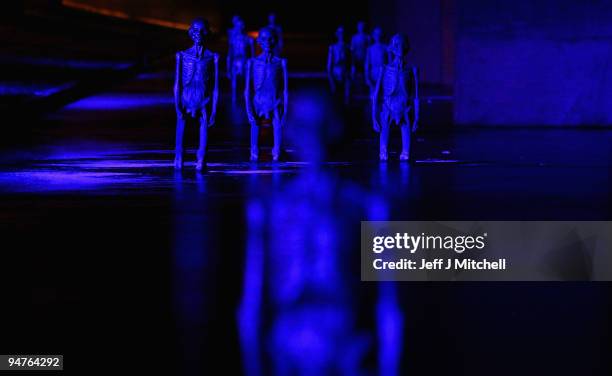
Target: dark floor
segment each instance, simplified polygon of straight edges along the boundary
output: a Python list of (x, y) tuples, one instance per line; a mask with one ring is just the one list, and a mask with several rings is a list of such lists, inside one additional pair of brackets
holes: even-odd
[(192, 161), (196, 127), (186, 135), (192, 152), (184, 173), (177, 173), (171, 168), (174, 119), (169, 72), (146, 73), (114, 90), (80, 100), (16, 133), (0, 155), (0, 232), (5, 244), (0, 265), (2, 307), (0, 353), (64, 354), (67, 371), (81, 375), (120, 369), (139, 374), (154, 371), (187, 375), (218, 374), (285, 375), (464, 374), (475, 375), (560, 374), (609, 375), (612, 370), (612, 297), (609, 284), (579, 283), (417, 283), (377, 284), (359, 282), (358, 241), (360, 220), (612, 220), (612, 131), (543, 129), (447, 129), (453, 111), (447, 98), (432, 94), (424, 100), (422, 126), (413, 145), (414, 164), (399, 163), (397, 151), (386, 164), (377, 163), (376, 135), (369, 129), (363, 96), (346, 109), (327, 94), (324, 79), (293, 77), (283, 163), (269, 161), (270, 133), (264, 129), (263, 162), (248, 163), (248, 129), (241, 103), (232, 105), (225, 89), (216, 126), (211, 129), (208, 170), (196, 175)]

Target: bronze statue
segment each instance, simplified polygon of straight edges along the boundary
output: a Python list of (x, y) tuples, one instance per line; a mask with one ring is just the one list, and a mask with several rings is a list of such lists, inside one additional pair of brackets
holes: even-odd
[(272, 151), (273, 160), (277, 161), (280, 157), (282, 128), (286, 121), (288, 94), (287, 64), (285, 59), (281, 59), (274, 54), (277, 41), (275, 31), (267, 26), (260, 30), (257, 41), (263, 51), (259, 56), (249, 59), (247, 67), (245, 95), (247, 117), (251, 126), (251, 142), (250, 159), (254, 161), (258, 160), (258, 146), (259, 126), (273, 126), (274, 144)]
[(381, 28), (376, 27), (373, 31), (372, 35), (373, 43), (368, 47), (365, 62), (365, 70), (366, 82), (370, 89), (371, 96), (373, 94), (382, 68), (387, 64), (389, 55), (388, 48), (382, 41), (383, 34)]
[(330, 86), (332, 93), (335, 93), (338, 85), (342, 87), (344, 91), (344, 101), (348, 104), (350, 97), (350, 53), (349, 47), (344, 40), (344, 27), (339, 27), (336, 31), (337, 42), (329, 47), (327, 65), (327, 70)]
[(267, 27), (272, 30), (273, 30), (276, 36), (276, 44), (273, 51), (275, 56), (281, 56), (282, 51), (284, 44), (282, 28), (277, 22), (275, 13), (270, 13), (268, 17), (268, 23)]
[(206, 49), (204, 45), (204, 39), (210, 33), (208, 21), (198, 18), (192, 22), (188, 32), (194, 43), (192, 47), (176, 54), (176, 69), (174, 89), (175, 106), (177, 117), (176, 144), (174, 165), (176, 169), (181, 169), (183, 165), (183, 141), (184, 129), (187, 118), (196, 119), (200, 124), (199, 147), (197, 153), (196, 170), (201, 171), (205, 162), (205, 157), (207, 142), (207, 128), (214, 125), (218, 98), (218, 55)]
[(246, 72), (246, 68), (248, 60), (255, 55), (253, 39), (245, 33), (245, 23), (240, 19), (236, 22), (236, 27), (232, 34), (230, 41), (227, 59), (227, 77), (231, 80), (232, 96), (232, 100), (236, 100), (237, 79), (244, 79)]
[(363, 78), (367, 50), (372, 40), (365, 30), (365, 22), (358, 22), (357, 27), (357, 33), (352, 36), (350, 48), (351, 50), (351, 79), (356, 80), (357, 76)]
[(228, 29), (228, 44), (232, 45), (231, 44), (231, 41), (233, 36), (235, 32), (238, 28), (238, 23), (243, 20), (241, 18), (239, 15), (234, 15), (232, 18), (232, 28)]
[(388, 143), (390, 126), (394, 123), (400, 126), (402, 137), (402, 151), (399, 160), (406, 161), (410, 159), (410, 146), (411, 132), (416, 131), (419, 117), (418, 76), (417, 68), (406, 64), (405, 59), (410, 49), (408, 39), (399, 33), (392, 38), (389, 48), (392, 60), (382, 68), (374, 91), (372, 112), (374, 129), (380, 133), (380, 160), (385, 162), (388, 158)]

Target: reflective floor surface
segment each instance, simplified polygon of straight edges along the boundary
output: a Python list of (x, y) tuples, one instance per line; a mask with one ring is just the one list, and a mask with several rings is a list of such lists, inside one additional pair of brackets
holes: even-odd
[(609, 284), (567, 283), (364, 283), (359, 280), (359, 228), (361, 220), (610, 220), (612, 216), (612, 131), (563, 129), (447, 129), (452, 113), (451, 103), (434, 95), (425, 98), (421, 130), (413, 137), (413, 163), (399, 163), (399, 130), (395, 130), (390, 162), (378, 163), (376, 134), (369, 128), (366, 96), (358, 96), (347, 109), (327, 93), (324, 79), (294, 76), (282, 162), (270, 161), (271, 131), (262, 129), (262, 162), (248, 163), (248, 129), (241, 101), (233, 104), (225, 89), (216, 126), (211, 128), (207, 170), (198, 175), (194, 170), (195, 126), (188, 131), (189, 161), (181, 173), (171, 168), (174, 121), (170, 75), (164, 71), (145, 74), (109, 92), (82, 99), (35, 123), (28, 123), (4, 141), (0, 162), (1, 235), (4, 241), (0, 271), (3, 301), (1, 349), (6, 353), (63, 354), (68, 373), (85, 374), (121, 369), (139, 374), (156, 371), (183, 375), (224, 374), (272, 375), (521, 374), (610, 374), (612, 297)]

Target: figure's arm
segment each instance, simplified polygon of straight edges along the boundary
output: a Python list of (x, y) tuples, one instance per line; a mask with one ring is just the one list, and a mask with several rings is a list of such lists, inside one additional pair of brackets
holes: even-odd
[(214, 85), (212, 103), (212, 109), (210, 119), (208, 125), (209, 127), (214, 125), (215, 121), (218, 99), (219, 88), (218, 85), (218, 64), (219, 56), (215, 52), (214, 57)]
[(242, 294), (236, 314), (240, 346), (243, 353), (243, 363), (246, 376), (263, 375), (261, 363), (261, 331), (262, 301), (265, 297), (264, 291), (265, 275), (264, 271), (265, 265), (265, 240), (266, 208), (259, 199), (247, 201), (247, 215), (249, 219), (249, 224), (247, 233), (243, 278)]
[(230, 41), (228, 49), (228, 54), (226, 60), (226, 75), (229, 80), (231, 77), (232, 63), (232, 59), (231, 57), (233, 53), (232, 44)]
[(384, 68), (380, 68), (380, 70), (372, 99), (372, 107), (373, 127), (376, 132), (380, 132), (381, 128), (379, 118), (378, 108), (380, 93), (381, 82), (383, 78)]
[(419, 87), (418, 76), (418, 69), (417, 67), (413, 67), (414, 85), (414, 104), (413, 102), (414, 109), (414, 120), (413, 124), (412, 129), (413, 132), (417, 130), (418, 126), (420, 105), (419, 96), (419, 90), (418, 85)]
[(284, 125), (286, 121), (287, 116), (288, 102), (288, 82), (287, 63), (286, 59), (282, 59), (283, 79), (283, 114), (282, 118), (281, 125)]
[(332, 61), (333, 55), (332, 46), (330, 46), (328, 51), (327, 68), (328, 77), (330, 85), (331, 91), (335, 93), (335, 85), (333, 77), (332, 66)]
[(253, 113), (251, 99), (251, 77), (252, 63), (252, 59), (249, 59), (247, 65), (246, 77), (245, 82), (245, 104), (247, 115), (248, 120), (250, 124), (254, 124), (255, 120)]
[(366, 52), (366, 56), (364, 68), (364, 72), (366, 80), (367, 85), (370, 87), (371, 87), (373, 83), (371, 81), (370, 74), (367, 73), (370, 71), (370, 49), (368, 48)]
[(182, 95), (181, 91), (182, 69), (182, 60), (180, 52), (176, 54), (176, 60), (175, 79), (173, 91), (174, 92), (175, 106), (176, 113), (178, 118), (182, 119), (184, 115), (182, 109), (181, 99)]
[(349, 51), (350, 52), (351, 72), (351, 79), (355, 79), (354, 78), (356, 71), (356, 67), (354, 58), (353, 58), (355, 54), (354, 53), (355, 48), (354, 47), (354, 36), (351, 40), (351, 43)]

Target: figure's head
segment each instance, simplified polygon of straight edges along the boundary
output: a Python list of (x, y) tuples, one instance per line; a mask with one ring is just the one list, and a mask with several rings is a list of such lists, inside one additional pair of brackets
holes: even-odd
[(361, 21), (360, 20), (357, 24), (357, 31), (360, 33), (364, 33), (365, 31), (365, 22)]
[(335, 33), (335, 35), (338, 41), (343, 41), (344, 39), (344, 27), (340, 26), (341, 27), (338, 27)]
[(389, 46), (389, 52), (395, 57), (402, 57), (408, 54), (410, 50), (410, 46), (408, 38), (402, 34), (397, 34), (392, 37)]
[(243, 33), (245, 29), (245, 24), (243, 20), (241, 19), (240, 18), (236, 24), (236, 30), (238, 30), (238, 32)]
[(258, 43), (264, 52), (268, 53), (273, 51), (274, 47), (276, 46), (277, 40), (275, 31), (269, 27), (265, 27), (260, 30), (257, 39)]
[(372, 33), (372, 37), (373, 39), (376, 43), (380, 43), (382, 39), (383, 35), (382, 29), (380, 27), (376, 27), (373, 31)]
[(241, 17), (238, 15), (234, 15), (232, 18), (232, 25), (235, 27), (237, 27), (238, 23), (241, 21)]
[(268, 16), (268, 21), (270, 25), (275, 25), (276, 23), (276, 14), (274, 13), (270, 13)]
[(204, 38), (210, 33), (208, 21), (202, 18), (196, 18), (191, 24), (188, 33), (191, 38), (196, 45), (201, 46), (204, 42)]

